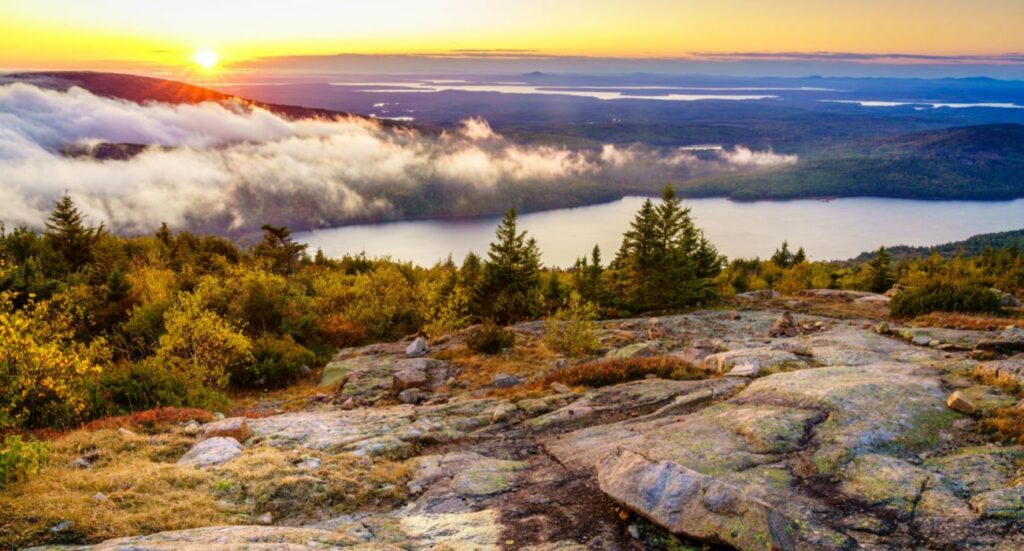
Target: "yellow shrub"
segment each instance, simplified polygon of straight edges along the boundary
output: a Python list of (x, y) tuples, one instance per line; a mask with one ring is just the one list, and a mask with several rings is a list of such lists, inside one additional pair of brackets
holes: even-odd
[(101, 371), (97, 361), (109, 356), (104, 340), (97, 340), (88, 345), (75, 341), (69, 314), (47, 302), (30, 302), (21, 310), (13, 309), (13, 293), (0, 293), (0, 429), (20, 426), (29, 427), (64, 426), (73, 422), (86, 409), (87, 379)]
[(223, 387), (227, 381), (227, 375), (230, 369), (252, 361), (251, 342), (234, 326), (215, 313), (203, 307), (200, 298), (192, 293), (180, 294), (178, 302), (165, 314), (166, 333), (160, 337), (156, 356), (159, 360), (167, 362), (169, 368), (178, 369), (193, 378), (196, 382), (214, 387)]

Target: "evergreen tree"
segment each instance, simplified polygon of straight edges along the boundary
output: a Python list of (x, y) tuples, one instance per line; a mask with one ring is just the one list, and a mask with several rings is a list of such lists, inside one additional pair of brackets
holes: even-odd
[(661, 202), (656, 206), (649, 200), (644, 203), (624, 237), (622, 246), (613, 266), (617, 272), (615, 290), (626, 308), (636, 311), (665, 309), (685, 307), (714, 295), (708, 279), (720, 273), (722, 260), (714, 248), (694, 225), (688, 208), (684, 207), (670, 185), (663, 189)]
[(784, 241), (781, 247), (774, 252), (770, 260), (774, 264), (780, 268), (786, 269), (792, 265), (792, 258), (793, 256), (789, 249), (788, 242)]
[(791, 265), (795, 266), (801, 264), (807, 260), (807, 256), (803, 247), (800, 247), (794, 255), (792, 259)]
[(876, 293), (883, 293), (891, 289), (895, 282), (895, 278), (892, 271), (891, 264), (891, 256), (882, 245), (878, 250), (875, 255), (868, 264), (869, 272), (870, 270), (869, 290)]
[(255, 256), (270, 259), (272, 271), (288, 274), (294, 273), (305, 256), (307, 245), (296, 242), (291, 236), (290, 230), (286, 226), (276, 227), (265, 223), (262, 227), (264, 234), (263, 241), (256, 246), (253, 252)]
[(459, 278), (462, 286), (471, 291), (474, 291), (479, 283), (482, 272), (482, 262), (479, 256), (471, 251), (465, 257), (459, 270)]
[(103, 230), (102, 226), (95, 228), (87, 226), (82, 215), (66, 192), (63, 197), (55, 203), (54, 208), (45, 222), (46, 230), (45, 235), (54, 251), (62, 257), (70, 271), (78, 271), (87, 265), (92, 259), (92, 248)]
[(544, 284), (543, 296), (547, 312), (553, 312), (561, 306), (565, 295), (561, 282), (558, 270), (552, 269), (549, 272)]
[(475, 310), (486, 318), (491, 318), (498, 323), (505, 324), (529, 318), (538, 314), (540, 309), (540, 254), (535, 240), (517, 231), (517, 214), (514, 208), (507, 211), (496, 231), (496, 241), (490, 244), (487, 261), (484, 265), (474, 298)]

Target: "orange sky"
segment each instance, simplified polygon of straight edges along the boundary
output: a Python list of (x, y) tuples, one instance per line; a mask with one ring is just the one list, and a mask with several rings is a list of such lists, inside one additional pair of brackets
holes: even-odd
[(176, 67), (188, 65), (198, 48), (211, 48), (227, 63), (266, 56), (347, 53), (433, 53), (464, 49), (525, 49), (550, 54), (633, 57), (678, 57), (694, 52), (752, 51), (756, 52), (811, 51), (934, 54), (995, 54), (1024, 51), (1024, 0), (863, 0), (840, 2), (825, 0), (410, 0), (406, 1), (298, 0), (4, 0), (0, 5), (0, 68), (106, 68), (119, 63)]

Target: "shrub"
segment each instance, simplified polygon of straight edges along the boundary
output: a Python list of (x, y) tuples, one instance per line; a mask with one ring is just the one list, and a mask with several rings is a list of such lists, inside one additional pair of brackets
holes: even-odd
[(890, 314), (896, 318), (910, 318), (933, 312), (1000, 313), (1001, 309), (1000, 297), (989, 289), (978, 286), (958, 283), (933, 282), (926, 285), (909, 289), (897, 294), (890, 303)]
[(243, 365), (233, 370), (230, 375), (230, 381), (233, 386), (252, 387), (277, 387), (285, 385), (297, 379), (302, 373), (303, 366), (316, 362), (315, 354), (306, 348), (296, 343), (289, 334), (280, 339), (268, 334), (253, 340), (253, 363)]
[(571, 386), (580, 386), (601, 387), (641, 379), (653, 374), (659, 378), (685, 380), (702, 378), (707, 374), (696, 369), (689, 363), (673, 357), (660, 356), (660, 357), (633, 358), (622, 360), (599, 360), (570, 367), (549, 374), (540, 382), (545, 387), (556, 381)]
[(121, 415), (161, 407), (183, 407), (213, 409), (223, 409), (227, 404), (227, 398), (217, 391), (196, 383), (182, 373), (168, 368), (158, 361), (150, 358), (142, 361), (121, 366), (106, 371), (96, 381), (92, 388), (93, 416)]
[(0, 293), (0, 405), (0, 429), (14, 427), (43, 427), (66, 426), (85, 411), (88, 392), (87, 379), (101, 371), (96, 361), (107, 355), (105, 342), (99, 339), (88, 346), (75, 340), (70, 316), (51, 306), (50, 302), (28, 302), (22, 310), (14, 310), (12, 293)]
[(6, 435), (0, 448), (0, 489), (11, 483), (24, 481), (30, 476), (39, 472), (46, 463), (48, 456), (48, 445), (44, 442), (31, 439), (25, 442), (20, 435)]
[(365, 326), (361, 322), (349, 320), (342, 314), (335, 313), (326, 315), (316, 319), (315, 323), (318, 335), (326, 343), (339, 348), (354, 346), (363, 342), (366, 338)]
[(567, 301), (566, 305), (549, 318), (546, 324), (544, 341), (550, 347), (571, 357), (587, 356), (597, 350), (600, 345), (598, 338), (594, 332), (592, 323), (597, 317), (596, 309), (591, 303), (584, 301), (578, 293), (573, 291)]
[(498, 353), (507, 348), (514, 346), (515, 341), (515, 337), (514, 333), (497, 325), (492, 321), (488, 320), (472, 332), (467, 341), (467, 346), (474, 351), (480, 353), (493, 355)]
[(94, 420), (81, 426), (80, 429), (84, 431), (97, 431), (105, 429), (127, 428), (142, 429), (153, 432), (158, 432), (171, 425), (178, 425), (193, 420), (203, 423), (211, 421), (215, 418), (212, 413), (205, 409), (182, 407), (173, 407), (167, 406), (139, 411), (129, 414), (103, 418)]
[(230, 371), (252, 361), (250, 341), (234, 326), (214, 312), (204, 308), (198, 295), (189, 293), (180, 296), (179, 301), (165, 315), (166, 334), (160, 337), (156, 357), (168, 367), (179, 371), (192, 379), (194, 383), (216, 388), (221, 387), (227, 382), (227, 376)]

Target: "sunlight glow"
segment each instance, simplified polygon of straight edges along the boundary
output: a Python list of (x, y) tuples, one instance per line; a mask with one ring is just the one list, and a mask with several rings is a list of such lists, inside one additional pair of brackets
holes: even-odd
[(208, 71), (213, 69), (217, 64), (219, 60), (219, 55), (215, 52), (209, 49), (203, 48), (196, 52), (193, 57), (193, 61), (202, 68)]

